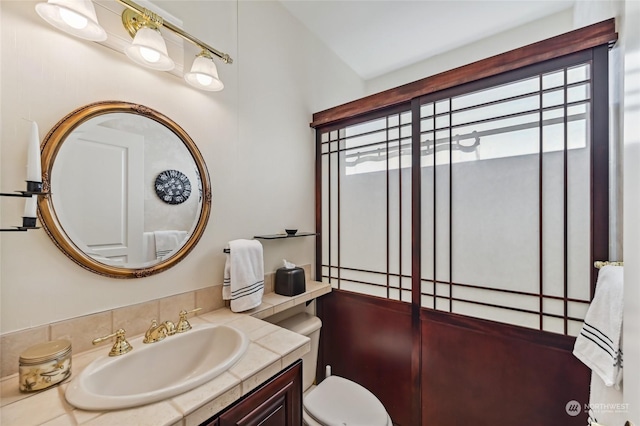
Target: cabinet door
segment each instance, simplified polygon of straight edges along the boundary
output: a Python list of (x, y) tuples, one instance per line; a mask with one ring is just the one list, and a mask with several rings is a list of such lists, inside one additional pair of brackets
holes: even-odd
[(302, 422), (302, 361), (298, 360), (252, 393), (245, 399), (219, 416), (219, 426), (300, 426)]

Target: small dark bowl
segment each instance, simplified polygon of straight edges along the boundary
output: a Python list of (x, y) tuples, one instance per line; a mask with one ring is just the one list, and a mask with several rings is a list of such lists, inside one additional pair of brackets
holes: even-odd
[(285, 233), (286, 231), (287, 235), (292, 236), (296, 234), (298, 230), (296, 229), (285, 229)]

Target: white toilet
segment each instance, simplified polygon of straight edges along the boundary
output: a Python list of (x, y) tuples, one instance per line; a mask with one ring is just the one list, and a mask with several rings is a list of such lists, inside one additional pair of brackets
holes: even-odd
[(311, 338), (311, 351), (303, 357), (303, 421), (306, 426), (392, 426), (392, 421), (382, 403), (369, 390), (354, 382), (338, 376), (328, 376), (317, 386), (313, 385), (316, 371), (320, 329), (322, 325), (321, 320), (317, 317), (304, 312), (284, 320), (276, 324), (282, 327)]

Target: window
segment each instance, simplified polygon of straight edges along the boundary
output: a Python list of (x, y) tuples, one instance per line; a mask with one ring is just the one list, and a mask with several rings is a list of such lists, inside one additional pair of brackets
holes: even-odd
[[(320, 149), (321, 235), (321, 279), (340, 289), (411, 303), (418, 291), (420, 307), (492, 320), (562, 334), (577, 335), (591, 298), (594, 239), (591, 226), (595, 219), (592, 186), (594, 171), (592, 161), (598, 161), (598, 171), (608, 159), (594, 157), (594, 144), (607, 147), (607, 139), (594, 140), (595, 122), (607, 124), (601, 113), (594, 117), (594, 110), (606, 111), (606, 96), (594, 96), (594, 85), (603, 85), (602, 80), (594, 81), (594, 57), (588, 50), (414, 98), (411, 102), (319, 128), (316, 136)], [(420, 278), (412, 275), (418, 262)], [(412, 225), (413, 216), (419, 217), (419, 226)]]

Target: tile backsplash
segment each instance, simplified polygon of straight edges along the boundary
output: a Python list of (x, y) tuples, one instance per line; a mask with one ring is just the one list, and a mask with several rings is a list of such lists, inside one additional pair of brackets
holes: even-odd
[[(19, 356), (27, 348), (35, 344), (58, 339), (66, 339), (71, 341), (73, 353), (79, 353), (93, 348), (92, 339), (110, 334), (121, 328), (125, 329), (128, 337), (143, 334), (148, 328), (152, 319), (178, 321), (178, 315), (181, 310), (190, 310), (197, 307), (203, 309), (197, 313), (202, 314), (224, 307), (226, 302), (222, 300), (222, 286), (218, 285), (137, 304), (35, 327), (28, 329), (4, 334), (0, 336), (0, 378), (17, 373)], [(265, 274), (265, 293), (272, 293), (274, 289), (274, 273)], [(303, 265), (307, 281), (310, 276), (310, 265)], [(100, 345), (108, 346), (111, 341), (106, 341)]]

